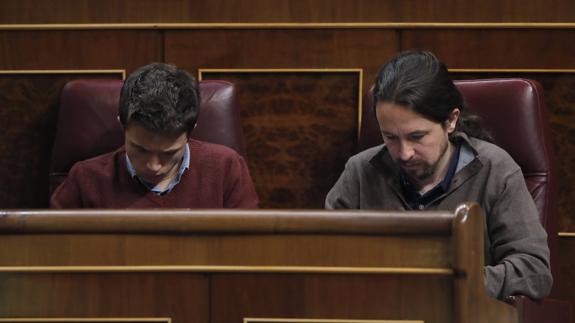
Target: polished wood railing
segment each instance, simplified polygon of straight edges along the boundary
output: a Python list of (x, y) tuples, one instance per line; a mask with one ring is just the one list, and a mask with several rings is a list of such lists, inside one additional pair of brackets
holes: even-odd
[(475, 204), (463, 205), (454, 212), (408, 212), (277, 210), (140, 210), (0, 211), (0, 321), (103, 322), (305, 322), (309, 320), (351, 322), (364, 320), (420, 322), (517, 322), (515, 308), (486, 296), (483, 281), (483, 222), (481, 209)]

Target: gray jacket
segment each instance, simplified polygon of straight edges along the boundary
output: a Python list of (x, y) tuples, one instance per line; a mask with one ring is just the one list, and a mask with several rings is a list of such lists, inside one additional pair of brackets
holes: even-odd
[[(485, 278), (487, 294), (495, 298), (502, 298), (512, 295), (525, 295), (537, 300), (549, 294), (552, 284), (546, 233), (541, 225), (536, 207), (527, 188), (520, 168), (504, 150), (490, 143), (474, 138), (469, 138), (461, 133), (456, 133), (453, 140), (463, 140), (457, 170), (447, 191), (427, 205), (420, 205), (419, 209), (432, 210), (453, 210), (462, 202), (475, 201), (482, 207), (486, 215), (485, 254)], [(329, 209), (337, 208), (402, 210), (409, 209), (408, 203), (404, 200), (399, 179), (399, 169), (393, 161), (385, 146), (381, 145), (362, 152), (349, 159), (341, 176), (326, 197), (325, 207)]]

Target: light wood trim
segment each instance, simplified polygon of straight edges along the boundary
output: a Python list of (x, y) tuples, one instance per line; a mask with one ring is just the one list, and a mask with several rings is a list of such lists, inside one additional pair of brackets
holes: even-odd
[(151, 322), (170, 323), (172, 322), (171, 318), (124, 318), (126, 317), (120, 318), (68, 318), (70, 317), (62, 318), (39, 318), (35, 317), (33, 318), (0, 318), (0, 322), (129, 322)]
[(456, 73), (575, 73), (575, 69), (448, 69), (449, 72)]
[(126, 76), (126, 69), (106, 69), (102, 70), (92, 69), (87, 70), (0, 70), (0, 75), (40, 75), (63, 74), (108, 74), (115, 75), (119, 74), (122, 76), (122, 80), (125, 80)]
[(198, 78), (200, 81), (203, 80), (203, 74), (206, 73), (358, 73), (361, 78), (363, 75), (363, 69), (359, 68), (198, 68)]
[(2, 266), (0, 269), (0, 273), (43, 273), (48, 272), (52, 273), (57, 272), (61, 273), (66, 272), (219, 272), (233, 272), (266, 273), (317, 273), (360, 274), (393, 274), (416, 275), (454, 275), (454, 271), (450, 268), (425, 268), (403, 267), (336, 267), (304, 266)]
[(292, 233), (305, 234), (337, 234), (343, 232), (347, 234), (385, 234), (424, 233), (443, 235), (450, 235), (453, 213), (442, 211), (432, 211), (436, 215), (432, 217), (417, 211), (404, 212), (353, 210), (261, 210), (227, 210), (223, 209), (195, 210), (172, 209), (159, 212), (155, 210), (137, 210), (81, 209), (83, 210), (0, 210), (0, 232), (12, 234), (27, 234), (32, 232), (55, 233), (124, 233), (131, 232), (162, 234), (171, 233), (210, 233), (221, 232), (268, 234)]
[(298, 323), (424, 323), (424, 321), (418, 320), (368, 320), (346, 319), (314, 319), (296, 318), (298, 319), (290, 318), (248, 318), (243, 318), (243, 323), (273, 322), (277, 322), (279, 323), (283, 322)]
[(358, 104), (357, 129), (357, 136), (356, 138), (358, 142), (359, 142), (361, 131), (362, 122), (363, 108), (363, 69), (360, 69), (358, 92)]
[(335, 23), (299, 23), (295, 22), (293, 23), (105, 23), (83, 24), (0, 24), (0, 30), (161, 30), (228, 29), (575, 29), (575, 23), (569, 22), (542, 22), (538, 23), (524, 22), (505, 23), (497, 22), (476, 22), (472, 23), (446, 22), (367, 22)]
[(560, 237), (569, 238), (575, 238), (575, 232), (558, 232), (558, 236)]

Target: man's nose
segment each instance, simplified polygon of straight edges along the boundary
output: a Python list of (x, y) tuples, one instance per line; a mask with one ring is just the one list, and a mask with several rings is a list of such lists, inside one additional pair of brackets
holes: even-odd
[(160, 159), (158, 155), (153, 154), (147, 159), (146, 166), (150, 171), (156, 172), (158, 171), (162, 168), (162, 164)]
[(414, 154), (414, 151), (413, 146), (406, 142), (401, 142), (400, 145), (399, 157), (401, 161), (408, 161), (412, 158)]

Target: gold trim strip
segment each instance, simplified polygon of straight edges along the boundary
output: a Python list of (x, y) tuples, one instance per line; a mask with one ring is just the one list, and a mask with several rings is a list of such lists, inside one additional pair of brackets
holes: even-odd
[(363, 69), (360, 69), (359, 81), (358, 88), (358, 114), (357, 121), (358, 119), (357, 128), (357, 142), (359, 142), (361, 131), (362, 124), (363, 106)]
[(253, 318), (247, 317), (243, 319), (243, 323), (258, 322), (281, 322), (304, 323), (424, 323), (424, 321), (418, 320), (369, 320), (347, 319), (322, 319), (288, 318)]
[(407, 274), (440, 275), (454, 275), (453, 269), (447, 268), (426, 268), (404, 267), (399, 268), (389, 267), (331, 267), (309, 266), (4, 266), (0, 268), (0, 272), (8, 273), (23, 272), (247, 272), (292, 273), (331, 273), (354, 274), (358, 273), (373, 274)]
[(449, 69), (448, 72), (459, 73), (575, 73), (575, 69)]
[(575, 238), (575, 232), (558, 232), (558, 236), (560, 237)]
[(0, 322), (137, 322), (151, 322), (172, 323), (171, 318), (0, 318)]
[(363, 68), (198, 68), (198, 79), (201, 81), (204, 73), (359, 73), (360, 77), (363, 75)]
[(126, 69), (107, 69), (103, 70), (89, 69), (86, 70), (0, 70), (0, 75), (29, 75), (38, 74), (42, 75), (49, 74), (122, 74), (122, 80), (125, 80), (126, 76)]
[(471, 23), (449, 22), (353, 22), (313, 23), (315, 22), (301, 23), (296, 22), (288, 23), (277, 23), (271, 22), (269, 23), (96, 23), (92, 24), (88, 23), (70, 24), (0, 24), (0, 30), (119, 30), (163, 30), (174, 29), (178, 30), (185, 29), (340, 29), (344, 28), (349, 29), (575, 29), (575, 23), (571, 22), (542, 22), (538, 23), (526, 22), (475, 22)]

